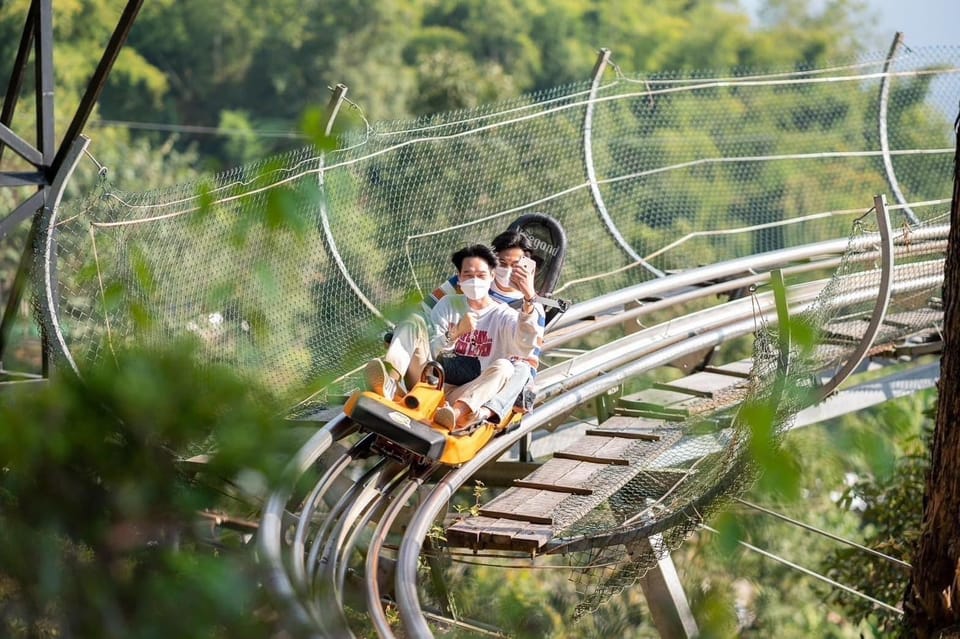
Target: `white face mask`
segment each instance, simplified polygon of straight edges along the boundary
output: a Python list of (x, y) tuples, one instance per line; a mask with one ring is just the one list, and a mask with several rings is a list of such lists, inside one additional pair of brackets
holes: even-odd
[(487, 296), (490, 288), (490, 279), (474, 278), (460, 281), (460, 287), (465, 296), (469, 299), (474, 301), (479, 300)]
[(499, 285), (503, 288), (511, 288), (510, 279), (512, 272), (512, 267), (507, 267), (497, 266), (494, 270), (494, 276), (497, 283)]

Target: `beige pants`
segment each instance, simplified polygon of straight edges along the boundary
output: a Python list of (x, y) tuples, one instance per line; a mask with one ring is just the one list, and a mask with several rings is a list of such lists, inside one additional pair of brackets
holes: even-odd
[(499, 359), (491, 363), (475, 380), (455, 388), (447, 394), (447, 401), (452, 405), (457, 401), (464, 402), (474, 414), (487, 402), (497, 395), (510, 379), (515, 371), (513, 363), (505, 359)]
[[(404, 377), (406, 388), (411, 389), (418, 382), (424, 366), (431, 358), (428, 329), (425, 321), (419, 316), (415, 316), (396, 325), (391, 342), (383, 359)], [(503, 389), (514, 373), (515, 368), (513, 363), (505, 359), (493, 361), (474, 381), (451, 389), (447, 394), (447, 400), (451, 405), (457, 401), (461, 401), (467, 405), (472, 412), (476, 412)]]
[(384, 359), (391, 367), (403, 376), (406, 388), (411, 389), (418, 382), (425, 363), (431, 358), (428, 329), (426, 323), (422, 317), (414, 316), (396, 325), (393, 332), (393, 336)]

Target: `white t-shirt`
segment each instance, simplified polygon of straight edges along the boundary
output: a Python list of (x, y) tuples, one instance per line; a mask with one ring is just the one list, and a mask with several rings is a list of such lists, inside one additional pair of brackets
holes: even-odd
[[(431, 309), (431, 350), (435, 356), (444, 351), (470, 357), (477, 357), (482, 371), (495, 359), (526, 358), (537, 345), (538, 325), (536, 313), (522, 314), (505, 304), (493, 303), (478, 311), (469, 308), (467, 298), (463, 295), (446, 295)], [(462, 317), (468, 311), (478, 316), (474, 330), (452, 342), (447, 339), (447, 333), (454, 330)]]

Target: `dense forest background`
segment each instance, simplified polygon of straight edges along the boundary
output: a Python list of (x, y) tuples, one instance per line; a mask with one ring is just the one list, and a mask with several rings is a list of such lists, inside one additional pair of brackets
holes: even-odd
[[(577, 1), (365, 1), (357, 2), (160, 0), (144, 4), (88, 129), (93, 153), (122, 188), (137, 191), (177, 184), (309, 143), (310, 128), (335, 83), (343, 83), (368, 122), (402, 120), (477, 106), (588, 79), (599, 46), (614, 50), (617, 64), (631, 73), (700, 73), (821, 67), (857, 57), (870, 39), (871, 18), (855, 0), (827, 2), (815, 13), (806, 0), (770, 0), (758, 25), (734, 2), (712, 0)], [(168, 353), (157, 375), (142, 366), (120, 386), (105, 372), (91, 387), (44, 396), (45, 408), (4, 405), (3, 424), (48, 424), (49, 429), (3, 428), (0, 451), (16, 472), (5, 474), (3, 510), (23, 517), (6, 519), (2, 557), (11, 574), (0, 579), (7, 631), (21, 636), (61, 636), (53, 620), (82, 607), (71, 630), (80, 636), (149, 636), (160, 627), (170, 636), (266, 636), (276, 621), (242, 552), (212, 559), (199, 545), (196, 553), (123, 555), (137, 540), (117, 529), (117, 521), (164, 523), (216, 500), (216, 490), (188, 481), (170, 483), (179, 473), (152, 455), (151, 442), (165, 441), (184, 452), (220, 436), (223, 472), (240, 466), (275, 472), (259, 455), (276, 436), (268, 400), (224, 372), (208, 403), (192, 397), (194, 381)], [(930, 394), (920, 394), (881, 408), (808, 429), (787, 441), (799, 472), (781, 493), (749, 496), (828, 530), (903, 553), (911, 523), (919, 518), (918, 486)], [(702, 532), (675, 556), (687, 591), (706, 636), (877, 637), (891, 633), (897, 621), (798, 573), (745, 552), (727, 536)], [(464, 597), (496, 601), (504, 618), (524, 620), (509, 631), (520, 637), (656, 636), (639, 592), (629, 592), (578, 625), (564, 616), (576, 597), (563, 576), (464, 568)], [(76, 1), (55, 3), (57, 132), (63, 132), (124, 4), (119, 1)], [(740, 511), (718, 523), (718, 528), (850, 582), (888, 601), (895, 601), (901, 583), (890, 572), (844, 553), (794, 527), (775, 526)], [(11, 0), (0, 7), (0, 65), (12, 63), (30, 0)], [(124, 426), (120, 454), (90, 464), (102, 420), (119, 415)], [(25, 229), (0, 243), (0, 286), (9, 287), (27, 233)], [(23, 557), (41, 529), (48, 560), (42, 573)], [(12, 129), (29, 131), (34, 113), (31, 99), (21, 99)], [(73, 188), (83, 192), (96, 180), (96, 166), (83, 164)], [(173, 403), (180, 419), (153, 425), (148, 416), (162, 413)], [(176, 615), (180, 605), (204, 601), (196, 615)], [(0, 212), (16, 200), (0, 191)], [(100, 476), (124, 489), (105, 492)], [(137, 593), (153, 598), (153, 610), (141, 604)], [(185, 429), (190, 422), (206, 425), (202, 433)], [(152, 389), (149, 393), (125, 392), (123, 386)], [(87, 479), (70, 489), (74, 471)], [(101, 412), (89, 417), (91, 397)]]
[[(641, 2), (628, 5), (611, 1), (363, 1), (350, 3), (241, 0), (229, 3), (161, 1), (145, 3), (112, 73), (88, 132), (96, 138), (95, 149), (109, 161), (111, 149), (124, 148), (123, 177), (135, 176), (140, 189), (177, 180), (179, 166), (220, 170), (308, 142), (300, 127), (304, 114), (327, 103), (332, 84), (347, 84), (349, 95), (371, 122), (403, 119), (475, 106), (588, 79), (599, 47), (613, 49), (618, 64), (629, 73), (739, 71), (810, 68), (857, 56), (863, 43), (871, 41), (871, 18), (855, 0), (828, 1), (821, 13), (811, 14), (806, 0), (773, 0), (763, 13), (763, 25), (752, 24), (745, 11), (729, 0)], [(58, 131), (64, 130), (123, 6), (119, 1), (58, 2), (55, 22)], [(0, 15), (0, 61), (12, 65), (29, 0), (12, 0)], [(23, 100), (14, 122), (31, 122), (32, 104)], [(151, 155), (154, 163), (139, 171), (140, 154)]]

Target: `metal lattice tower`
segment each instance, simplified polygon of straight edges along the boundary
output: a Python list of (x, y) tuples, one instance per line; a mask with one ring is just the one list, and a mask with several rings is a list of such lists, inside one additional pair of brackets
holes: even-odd
[[(66, 132), (58, 145), (56, 141), (54, 122), (54, 49), (52, 0), (33, 0), (30, 5), (0, 114), (0, 161), (8, 149), (30, 168), (26, 171), (0, 170), (0, 187), (35, 191), (21, 200), (12, 211), (0, 220), (0, 242), (21, 224), (31, 220), (31, 229), (23, 249), (16, 275), (4, 300), (0, 298), (4, 308), (0, 321), (0, 383), (12, 378), (31, 380), (35, 375), (6, 371), (3, 362), (15, 316), (23, 298), (33, 264), (33, 245), (38, 232), (39, 212), (56, 208), (68, 179), (87, 142), (81, 133), (140, 9), (143, 0), (129, 0)], [(32, 144), (10, 128), (33, 49), (33, 63), (36, 111), (35, 140)], [(49, 351), (47, 336), (43, 333), (43, 378), (49, 373)]]

